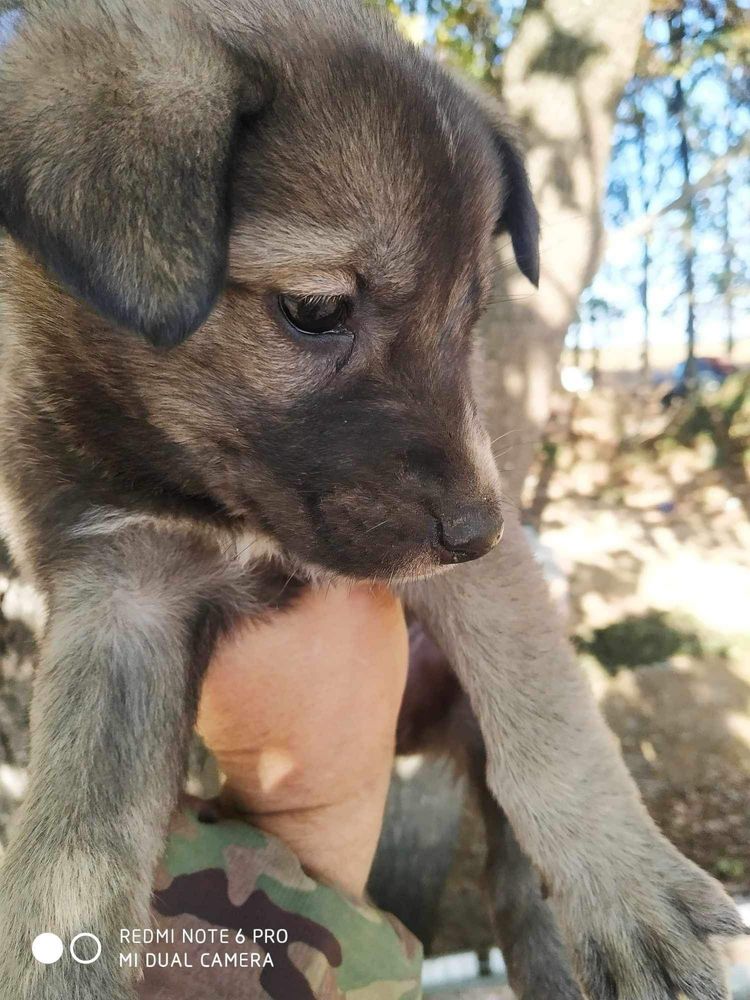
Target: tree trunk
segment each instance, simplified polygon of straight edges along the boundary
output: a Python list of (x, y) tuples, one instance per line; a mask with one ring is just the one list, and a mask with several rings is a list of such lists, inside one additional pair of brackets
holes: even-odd
[(490, 428), (494, 438), (504, 434), (500, 450), (509, 449), (499, 462), (508, 494), (518, 497), (542, 427), (548, 418), (564, 336), (575, 315), (579, 297), (596, 272), (603, 249), (601, 211), (615, 112), (623, 87), (633, 73), (648, 6), (647, 0), (630, 0), (592, 5), (588, 0), (529, 0), (516, 36), (507, 53), (502, 81), (503, 97), (510, 115), (518, 122), (529, 149), (528, 166), (542, 221), (542, 276), (538, 294), (515, 271), (507, 247), (501, 247), (501, 266), (496, 292), (498, 303), (484, 322), (485, 351), (484, 384)]
[[(650, 374), (650, 325), (649, 288), (651, 257), (651, 233), (645, 233), (642, 240), (641, 269), (641, 277), (639, 292), (643, 325), (641, 359), (641, 376), (645, 383), (648, 379)], [(636, 125), (638, 129), (638, 150), (640, 171), (642, 179), (646, 176), (648, 155), (647, 148), (646, 116), (640, 101), (634, 100)], [(643, 190), (643, 214), (649, 213), (651, 198), (646, 193), (645, 180), (642, 180)]]
[[(648, 0), (622, 0), (617, 4), (590, 4), (589, 0), (529, 0), (517, 34), (507, 54), (502, 92), (510, 115), (519, 123), (529, 147), (529, 171), (543, 223), (541, 290), (537, 293), (516, 272), (507, 247), (501, 247), (501, 266), (496, 289), (497, 302), (484, 323), (485, 357), (481, 372), (489, 424), (500, 454), (506, 492), (517, 497), (549, 410), (564, 336), (576, 313), (579, 296), (596, 271), (604, 243), (600, 212), (616, 105), (625, 83), (632, 76)], [(419, 812), (420, 788), (411, 793), (405, 788), (392, 798), (377, 869), (379, 880), (399, 884), (398, 855), (402, 844), (408, 844), (411, 881), (424, 886), (424, 913), (431, 907), (432, 873), (419, 863), (423, 855), (415, 846), (434, 842), (434, 822)], [(493, 940), (487, 922), (486, 909), (479, 892), (471, 899), (464, 889), (460, 892), (462, 941), (452, 938), (451, 947), (473, 947)], [(478, 887), (481, 877), (472, 852), (461, 852), (461, 868)], [(404, 915), (408, 917), (416, 905), (413, 891), (404, 897)], [(389, 895), (389, 905), (400, 916), (399, 899)], [(457, 795), (447, 784), (445, 803)], [(451, 895), (450, 909), (455, 909), (457, 895)], [(428, 938), (433, 928), (420, 928)], [(397, 824), (396, 836), (387, 830)]]
[(650, 374), (650, 322), (649, 299), (649, 282), (651, 258), (650, 253), (650, 238), (647, 234), (643, 239), (642, 248), (641, 280), (639, 290), (643, 322), (643, 330), (641, 354), (641, 374), (645, 383), (648, 379)]
[[(686, 357), (685, 380), (688, 390), (692, 392), (696, 385), (695, 350), (696, 329), (695, 318), (695, 254), (694, 237), (695, 215), (695, 200), (692, 196), (686, 205), (683, 226), (683, 267), (684, 287), (687, 303), (686, 328)], [(686, 99), (681, 75), (677, 73), (675, 77), (674, 108), (679, 137), (679, 161), (683, 174), (685, 190), (689, 190), (691, 182), (691, 161), (692, 157), (687, 132)], [(681, 10), (671, 16), (669, 21), (670, 37), (673, 49), (674, 62), (679, 65), (682, 59), (685, 33), (684, 15)]]
[(730, 361), (733, 355), (735, 343), (734, 326), (734, 290), (732, 280), (734, 264), (735, 248), (730, 225), (731, 175), (728, 170), (722, 183), (721, 229), (723, 250), (723, 272), (721, 280), (725, 322), (725, 342), (726, 356)]

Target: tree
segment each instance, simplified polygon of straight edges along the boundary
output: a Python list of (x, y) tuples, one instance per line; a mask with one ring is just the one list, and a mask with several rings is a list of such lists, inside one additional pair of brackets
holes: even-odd
[[(683, 241), (683, 262), (684, 290), (686, 302), (686, 357), (685, 382), (689, 388), (694, 386), (696, 373), (695, 368), (695, 254), (694, 231), (696, 219), (695, 195), (688, 199), (685, 207), (682, 231)], [(677, 72), (674, 77), (674, 90), (672, 100), (672, 110), (677, 126), (679, 141), (679, 161), (684, 183), (684, 189), (688, 189), (691, 183), (691, 170), (692, 154), (688, 134), (686, 99), (682, 73)], [(686, 30), (684, 9), (670, 11), (669, 18), (669, 37), (673, 52), (673, 58), (677, 64), (682, 63), (684, 57)]]
[(600, 375), (600, 366), (601, 350), (610, 342), (612, 334), (612, 324), (623, 317), (617, 305), (608, 299), (603, 299), (584, 292), (581, 298), (579, 311), (582, 323), (588, 327), (591, 334), (591, 350), (592, 356), (591, 373), (593, 384), (597, 385)]
[[(733, 349), (738, 306), (747, 295), (750, 245), (739, 220), (743, 211), (742, 181), (747, 178), (750, 77), (746, 67), (749, 35), (742, 11), (729, 0), (652, 0), (634, 77), (627, 86), (618, 111), (605, 218), (615, 229), (607, 242), (623, 273), (639, 274), (630, 284), (633, 312), (637, 293), (644, 320), (642, 368), (646, 370), (648, 332), (662, 316), (674, 315), (683, 331), (688, 355), (693, 356), (703, 331), (713, 332), (723, 325), (727, 350)], [(602, 280), (596, 278), (594, 295), (604, 295)]]
[(502, 461), (506, 490), (518, 498), (541, 429), (548, 416), (564, 337), (575, 316), (580, 293), (592, 280), (605, 246), (601, 212), (616, 108), (624, 86), (634, 72), (649, 0), (621, 0), (616, 4), (592, 4), (586, 0), (528, 0), (524, 5), (513, 0), (386, 0), (400, 11), (425, 18), (427, 40), (442, 45), (442, 55), (484, 82), (502, 98), (512, 119), (517, 120), (528, 149), (529, 172), (542, 220), (542, 278), (538, 294), (515, 271), (507, 245), (500, 244), (501, 263), (493, 305), (482, 327), (487, 356), (481, 374), (492, 437), (503, 437), (503, 449), (515, 442)]
[(546, 422), (557, 377), (557, 363), (567, 329), (575, 317), (579, 298), (598, 268), (604, 248), (604, 232), (601, 212), (616, 108), (623, 88), (633, 74), (647, 8), (646, 0), (623, 0), (616, 4), (590, 4), (583, 0), (532, 0), (527, 5), (515, 37), (504, 58), (501, 77), (502, 97), (523, 129), (529, 146), (529, 170), (542, 220), (542, 278), (539, 292), (533, 295), (509, 264), (506, 249), (498, 286), (498, 304), (487, 319), (484, 330), (489, 362), (488, 387), (502, 386), (505, 397), (517, 405), (490, 405), (490, 420), (493, 436), (515, 433), (518, 447), (507, 456), (502, 471), (510, 494), (519, 496), (541, 426)]
[[(643, 334), (641, 356), (641, 374), (645, 381), (648, 377), (650, 372), (650, 326), (649, 285), (651, 265), (651, 240), (650, 233), (645, 233), (642, 239), (641, 272), (641, 279), (639, 285), (639, 291), (643, 323)], [(637, 137), (638, 159), (641, 176), (645, 175), (647, 167), (647, 119), (642, 107), (637, 106), (634, 121)], [(642, 188), (643, 194), (642, 200), (644, 212), (648, 212), (650, 208), (650, 198)]]
[[(493, 304), (482, 327), (486, 359), (478, 373), (487, 403), (488, 425), (504, 454), (500, 462), (507, 492), (518, 498), (540, 433), (548, 417), (563, 339), (576, 314), (579, 297), (597, 269), (604, 244), (601, 210), (615, 111), (623, 87), (634, 68), (648, 0), (621, 0), (616, 4), (593, 4), (586, 0), (528, 0), (523, 10), (518, 3), (486, 0), (403, 0), (398, 9), (423, 18), (424, 37), (438, 45), (441, 22), (452, 43), (442, 47), (443, 57), (458, 64), (503, 97), (510, 115), (518, 122), (529, 149), (529, 171), (543, 225), (541, 286), (537, 293), (517, 272), (506, 240), (500, 240), (500, 263)], [(435, 763), (425, 765), (408, 781), (399, 777), (393, 783), (383, 848), (377, 869), (377, 888), (389, 888), (388, 907), (407, 917), (410, 908), (425, 915), (434, 899), (435, 870), (450, 860), (452, 844), (447, 836), (436, 845), (435, 828), (420, 815), (420, 801), (439, 801), (441, 817), (456, 818), (456, 787), (435, 771)], [(496, 46), (479, 43), (476, 34), (494, 15)], [(501, 26), (503, 13), (519, 23), (511, 42)], [(398, 862), (407, 852), (410, 866), (407, 890)], [(472, 924), (466, 944), (475, 947), (480, 943), (481, 933)], [(419, 857), (429, 857), (429, 868), (422, 873), (415, 871)], [(423, 890), (417, 903), (414, 895), (421, 883)], [(419, 927), (427, 938), (431, 928)]]
[[(640, 219), (649, 218), (654, 200), (661, 187), (664, 177), (664, 158), (655, 154), (653, 115), (649, 113), (649, 105), (652, 98), (652, 81), (636, 73), (626, 86), (619, 106), (607, 196), (605, 218), (619, 227), (625, 226), (635, 213)], [(632, 287), (637, 288), (642, 321), (642, 332), (640, 364), (642, 377), (648, 379), (650, 372), (650, 349), (652, 317), (652, 306), (650, 294), (653, 258), (653, 236), (651, 228), (647, 227), (641, 232), (634, 233), (632, 237), (640, 242), (640, 252), (634, 264), (637, 271), (632, 277)], [(629, 272), (622, 276), (631, 281)]]

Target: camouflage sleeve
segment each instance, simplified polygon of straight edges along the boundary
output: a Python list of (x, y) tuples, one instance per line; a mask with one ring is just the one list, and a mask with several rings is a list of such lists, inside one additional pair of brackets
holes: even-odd
[(141, 930), (141, 951), (134, 959), (141, 974), (139, 1000), (347, 1000), (419, 1000), (422, 953), (420, 943), (392, 916), (307, 877), (295, 855), (278, 840), (239, 820), (219, 819), (193, 802), (176, 814), (153, 894), (154, 930)]

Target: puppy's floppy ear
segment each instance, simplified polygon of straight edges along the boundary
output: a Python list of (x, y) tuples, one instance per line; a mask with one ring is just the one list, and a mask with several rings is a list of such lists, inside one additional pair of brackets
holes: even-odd
[(109, 319), (139, 332), (155, 345), (168, 346), (181, 342), (206, 319), (223, 284), (227, 253), (231, 156), (238, 119), (261, 109), (267, 90), (261, 73), (254, 83), (207, 27), (195, 25), (177, 5), (131, 0), (69, 0), (64, 4), (40, 4), (20, 24), (13, 39), (0, 54), (0, 223), (71, 291)]
[(506, 233), (510, 236), (516, 260), (520, 270), (534, 286), (538, 287), (540, 266), (539, 251), (540, 222), (538, 212), (534, 202), (523, 156), (514, 138), (498, 124), (493, 129), (493, 141), (501, 165), (504, 201), (496, 227), (496, 234)]

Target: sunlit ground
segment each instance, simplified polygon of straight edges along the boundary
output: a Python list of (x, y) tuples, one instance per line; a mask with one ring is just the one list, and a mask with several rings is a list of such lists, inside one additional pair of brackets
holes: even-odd
[[(747, 820), (750, 782), (750, 530), (747, 455), (738, 435), (746, 432), (747, 401), (729, 426), (734, 448), (727, 461), (709, 424), (697, 422), (688, 407), (662, 413), (656, 392), (634, 393), (609, 388), (572, 403), (568, 396), (548, 434), (555, 452), (538, 526), (540, 542), (551, 550), (568, 580), (568, 591), (559, 597), (603, 706), (657, 820), (679, 847), (737, 891), (750, 889), (750, 835)], [(711, 419), (718, 420), (734, 390), (726, 389), (708, 409)], [(539, 482), (529, 484), (532, 497)]]
[[(653, 815), (673, 842), (742, 897), (750, 892), (750, 832), (746, 813), (750, 799), (750, 530), (747, 469), (720, 465), (712, 436), (701, 433), (687, 448), (674, 440), (688, 412), (661, 413), (656, 392), (604, 389), (578, 400), (568, 396), (560, 402), (525, 497), (553, 592), (606, 714)], [(440, 912), (441, 928), (433, 950), (440, 954), (493, 943), (482, 900), (475, 888), (483, 863), (481, 823), (470, 807), (465, 812), (458, 856)], [(510, 991), (490, 986), (434, 994), (450, 1000), (507, 1000)], [(732, 961), (750, 963), (750, 941), (733, 946)]]

